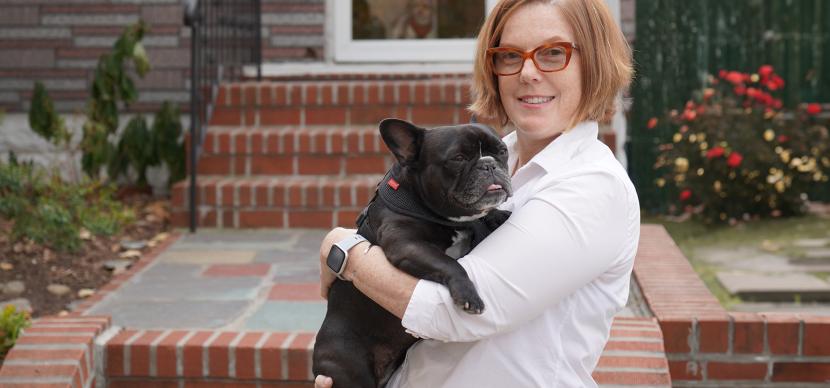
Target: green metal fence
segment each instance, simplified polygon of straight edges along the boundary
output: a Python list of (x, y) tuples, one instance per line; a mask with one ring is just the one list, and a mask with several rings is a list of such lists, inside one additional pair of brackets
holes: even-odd
[[(787, 82), (783, 97), (785, 106), (794, 106), (800, 102), (830, 102), (830, 0), (638, 0), (636, 4), (636, 40), (634, 46), (634, 57), (637, 74), (631, 91), (634, 102), (630, 118), (629, 169), (640, 195), (641, 203), (646, 210), (660, 210), (669, 192), (653, 185), (656, 174), (652, 167), (655, 159), (656, 145), (667, 141), (671, 135), (666, 128), (660, 126), (651, 130), (645, 129), (649, 117), (660, 116), (668, 109), (680, 108), (690, 96), (690, 92), (702, 85), (705, 74), (716, 74), (719, 69), (754, 71), (762, 64), (770, 64)], [(830, 184), (817, 188), (811, 196), (830, 202)]]

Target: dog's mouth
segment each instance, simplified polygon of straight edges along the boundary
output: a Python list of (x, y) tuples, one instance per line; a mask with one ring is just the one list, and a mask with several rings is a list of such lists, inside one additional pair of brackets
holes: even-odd
[(487, 191), (487, 192), (491, 192), (504, 191), (503, 187), (501, 185), (497, 184), (492, 184), (488, 186)]

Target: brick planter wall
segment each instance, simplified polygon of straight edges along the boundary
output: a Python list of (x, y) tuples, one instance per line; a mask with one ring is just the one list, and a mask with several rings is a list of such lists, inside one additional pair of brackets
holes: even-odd
[(813, 383), (817, 386), (827, 386), (830, 377), (830, 318), (803, 314), (763, 314), (727, 312), (711, 294), (662, 226), (644, 225), (634, 272), (649, 305), (661, 325), (672, 378), (673, 386), (731, 386), (739, 383), (745, 386), (774, 386), (789, 387), (796, 383)]

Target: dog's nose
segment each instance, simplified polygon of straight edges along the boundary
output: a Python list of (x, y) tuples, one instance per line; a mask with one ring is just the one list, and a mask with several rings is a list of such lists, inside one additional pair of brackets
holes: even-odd
[(481, 170), (494, 170), (496, 167), (496, 161), (493, 157), (489, 156), (487, 156), (479, 159), (479, 161), (477, 165), (477, 168)]

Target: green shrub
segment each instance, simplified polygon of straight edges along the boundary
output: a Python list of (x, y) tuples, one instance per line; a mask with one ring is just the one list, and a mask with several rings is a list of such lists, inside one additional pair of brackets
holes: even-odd
[(17, 311), (14, 305), (7, 305), (0, 314), (0, 360), (4, 359), (8, 352), (14, 345), (18, 338), (22, 330), (29, 326), (31, 322), (31, 318), (28, 312)]
[(98, 182), (85, 179), (77, 183), (65, 183), (57, 174), (47, 175), (43, 170), (28, 163), (22, 164), (11, 158), (9, 163), (0, 163), (0, 217), (13, 221), (11, 232), (11, 241), (18, 241), (26, 238), (51, 247), (57, 251), (75, 251), (81, 246), (80, 231), (84, 228), (97, 235), (113, 235), (134, 218), (132, 211), (113, 199), (114, 188), (110, 185), (104, 185)]
[[(672, 189), (676, 193), (670, 207), (675, 212), (691, 213), (708, 223), (721, 223), (753, 218), (798, 215), (803, 213), (806, 194), (813, 185), (826, 184), (830, 170), (830, 135), (826, 125), (821, 124), (817, 118), (820, 108), (817, 104), (808, 104), (796, 109), (785, 109), (777, 96), (785, 85), (784, 79), (775, 74), (771, 66), (762, 66), (755, 75), (722, 70), (717, 78), (710, 76), (705, 88), (697, 92), (681, 111), (673, 110), (664, 118), (674, 131), (672, 142), (660, 145), (656, 167), (665, 173), (654, 182), (662, 189)], [(653, 117), (648, 124), (649, 129), (655, 127), (659, 120)]]

